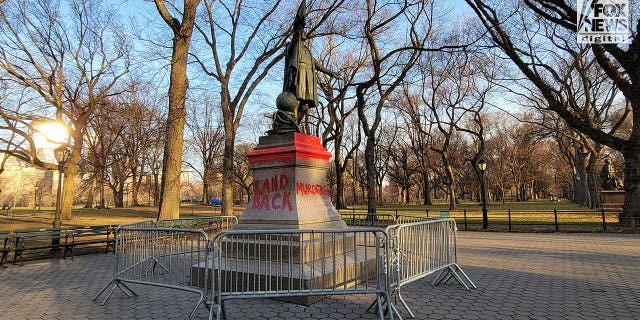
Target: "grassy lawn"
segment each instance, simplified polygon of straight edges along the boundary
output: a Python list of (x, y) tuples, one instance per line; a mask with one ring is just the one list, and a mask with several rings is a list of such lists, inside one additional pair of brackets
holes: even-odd
[[(62, 220), (64, 226), (116, 225), (151, 219), (155, 220), (157, 216), (158, 207), (132, 207), (128, 208), (91, 209), (81, 208), (73, 208), (73, 220)], [(34, 212), (31, 208), (19, 208), (12, 210), (11, 215), (6, 216), (6, 211), (0, 214), (0, 231), (11, 231), (23, 229), (51, 228), (55, 208), (43, 208)], [(220, 207), (211, 207), (213, 206), (183, 204), (181, 208), (181, 217), (220, 215)], [(238, 215), (244, 208), (235, 208)]]
[[(541, 200), (522, 202), (493, 202), (488, 205), (489, 221), (489, 228), (493, 231), (509, 231), (509, 219), (508, 210), (511, 210), (511, 231), (524, 232), (551, 232), (556, 231), (554, 209), (558, 212), (558, 230), (562, 232), (602, 232), (602, 213), (587, 210), (567, 201), (553, 202), (546, 199)], [(73, 220), (63, 220), (63, 226), (114, 225), (151, 219), (155, 220), (157, 213), (157, 207), (133, 207), (127, 208), (93, 209), (73, 208)], [(43, 208), (34, 212), (31, 208), (19, 208), (12, 210), (10, 217), (6, 215), (6, 211), (0, 214), (0, 231), (10, 231), (23, 229), (50, 228), (54, 215), (54, 208)], [(439, 216), (441, 211), (450, 211), (450, 216), (457, 220), (459, 230), (480, 230), (482, 218), (481, 206), (477, 202), (461, 201), (457, 209), (453, 211), (448, 210), (448, 204), (443, 201), (439, 201), (432, 205), (428, 206), (429, 217)], [(407, 205), (403, 206), (382, 206), (377, 209), (379, 214), (397, 215), (426, 216), (425, 207), (420, 205)], [(196, 204), (182, 204), (180, 217), (220, 215), (220, 207), (215, 207)], [(618, 222), (617, 213), (606, 213), (607, 231), (611, 232), (628, 231), (616, 226)], [(361, 206), (354, 209), (340, 210), (341, 214), (360, 213), (366, 213), (366, 207)], [(245, 208), (235, 207), (235, 214), (240, 215)]]
[[(487, 205), (490, 231), (539, 232), (598, 232), (603, 232), (602, 214), (600, 211), (587, 209), (565, 200), (557, 202), (544, 199), (540, 200), (518, 202), (514, 201), (500, 202), (492, 202)], [(443, 201), (437, 201), (432, 205), (426, 207), (422, 205), (384, 206), (378, 207), (377, 213), (384, 215), (393, 215), (424, 216), (435, 217), (440, 216), (441, 211), (449, 211), (449, 216), (455, 219), (459, 230), (482, 230), (482, 207), (478, 202), (462, 201), (458, 204), (456, 210), (449, 210), (449, 204)], [(605, 212), (606, 232), (634, 232), (638, 230), (628, 230), (618, 225), (618, 214), (614, 212)], [(366, 207), (361, 206), (339, 211), (348, 218), (349, 213), (363, 214), (367, 212)]]
[[(487, 208), (489, 212), (494, 211), (521, 210), (532, 210), (536, 211), (541, 210), (584, 210), (579, 205), (563, 200), (556, 202), (545, 199), (530, 201), (520, 201), (492, 202), (488, 203)], [(425, 205), (384, 205), (378, 207), (378, 212), (395, 212), (396, 208), (399, 213), (425, 213)], [(457, 206), (456, 211), (482, 211), (481, 203), (471, 201), (461, 200)], [(430, 213), (437, 213), (440, 211), (449, 211), (449, 203), (442, 200), (435, 200), (433, 205), (426, 206)], [(356, 212), (366, 212), (366, 206), (356, 206)]]

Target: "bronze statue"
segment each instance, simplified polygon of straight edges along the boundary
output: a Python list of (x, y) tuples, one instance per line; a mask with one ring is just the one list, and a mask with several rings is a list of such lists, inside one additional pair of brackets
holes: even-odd
[(292, 39), (287, 45), (285, 52), (283, 92), (277, 97), (276, 104), (278, 110), (273, 116), (273, 128), (266, 133), (271, 134), (277, 134), (289, 132), (301, 132), (300, 124), (306, 116), (310, 108), (316, 107), (318, 103), (316, 79), (316, 70), (337, 77), (334, 73), (324, 67), (313, 58), (311, 51), (305, 44), (305, 38), (304, 33), (306, 14), (306, 0), (303, 0), (298, 9), (292, 28)]
[(622, 185), (621, 180), (615, 174), (615, 170), (609, 159), (605, 159), (605, 163), (602, 168), (600, 175), (601, 182), (601, 186), (603, 190), (617, 190), (621, 189)]

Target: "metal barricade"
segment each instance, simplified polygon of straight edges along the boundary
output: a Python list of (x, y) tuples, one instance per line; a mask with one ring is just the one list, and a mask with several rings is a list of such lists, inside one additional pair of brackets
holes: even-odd
[[(200, 305), (208, 296), (207, 285), (200, 287), (199, 285), (208, 283), (207, 261), (209, 261), (208, 236), (204, 231), (197, 230), (158, 228), (137, 228), (121, 227), (116, 230), (115, 259), (114, 277), (92, 300), (96, 301), (102, 294), (106, 293), (106, 297), (102, 302), (103, 306), (115, 290), (117, 288), (130, 297), (137, 295), (126, 283), (131, 283), (176, 289), (199, 294), (200, 296), (189, 317), (193, 316)], [(193, 266), (203, 261), (206, 268), (194, 268)]]
[[(211, 306), (209, 319), (224, 319), (224, 302), (229, 299), (264, 298), (279, 298), (302, 299), (328, 295), (375, 294), (377, 309), (381, 319), (385, 318), (384, 302), (390, 302), (390, 289), (387, 271), (387, 243), (386, 234), (383, 230), (375, 228), (362, 228), (360, 229), (319, 230), (238, 230), (221, 232), (212, 240), (213, 256), (213, 270), (211, 278)], [(388, 319), (393, 319), (394, 312), (387, 312)]]
[(156, 227), (156, 224), (154, 220), (149, 219), (147, 220), (123, 224), (118, 225), (118, 228), (152, 228)]
[(468, 290), (470, 286), (476, 288), (474, 284), (457, 263), (456, 240), (456, 225), (454, 220), (449, 218), (441, 218), (432, 220), (391, 226), (386, 229), (390, 242), (389, 247), (390, 259), (390, 281), (392, 288), (392, 296), (398, 297), (406, 310), (414, 317), (413, 313), (405, 301), (401, 294), (402, 287), (410, 283), (424, 278), (429, 275), (439, 272), (432, 284), (446, 283), (453, 278)]
[(396, 224), (396, 220), (394, 215), (388, 214), (378, 213), (374, 214), (362, 213), (340, 213), (341, 216), (348, 226), (353, 227), (377, 227), (386, 228), (387, 226)]
[(237, 224), (238, 220), (237, 216), (207, 216), (205, 217), (196, 217), (160, 220), (156, 223), (156, 227), (161, 228), (174, 228), (189, 229), (202, 230), (206, 232), (210, 239), (214, 237), (219, 231), (230, 230), (233, 225)]
[(420, 216), (404, 215), (400, 215), (396, 217), (396, 223), (399, 224), (403, 224), (419, 222), (426, 221), (431, 221), (441, 219), (438, 217), (430, 217)]

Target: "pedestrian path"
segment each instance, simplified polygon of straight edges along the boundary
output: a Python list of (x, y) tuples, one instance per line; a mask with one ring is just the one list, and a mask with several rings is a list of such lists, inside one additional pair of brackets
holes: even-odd
[[(468, 291), (453, 283), (434, 287), (425, 279), (406, 286), (403, 295), (419, 319), (640, 319), (640, 235), (596, 234), (527, 234), (459, 232), (458, 259), (461, 266), (479, 288)], [(10, 265), (0, 269), (0, 319), (183, 319), (189, 312), (198, 297), (193, 294), (146, 286), (131, 286), (139, 295), (134, 298), (127, 298), (117, 290), (105, 306), (92, 302), (92, 298), (112, 277), (113, 255), (96, 254), (76, 257), (72, 260), (55, 259), (27, 262), (21, 266)], [(270, 300), (231, 300), (226, 307), (228, 319), (376, 319), (375, 315), (365, 312), (374, 297), (356, 296), (352, 297), (333, 297), (308, 307)], [(196, 315), (198, 319), (207, 319), (207, 311), (203, 306)]]

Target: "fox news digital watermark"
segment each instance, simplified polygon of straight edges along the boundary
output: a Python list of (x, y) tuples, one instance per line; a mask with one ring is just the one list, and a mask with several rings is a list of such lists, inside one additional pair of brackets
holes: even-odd
[(610, 44), (629, 43), (630, 33), (629, 4), (629, 0), (577, 0), (577, 43), (595, 43)]

